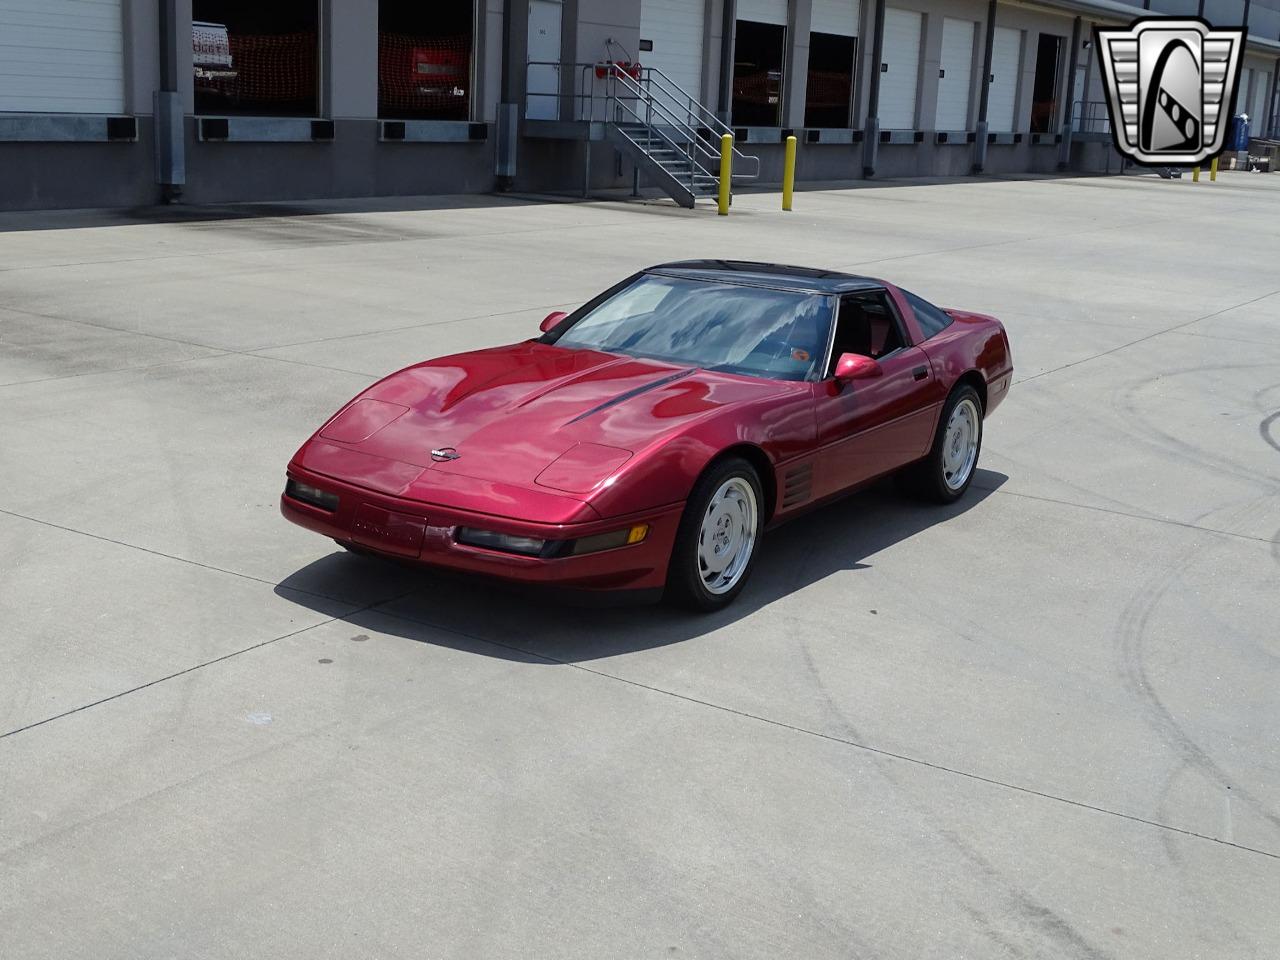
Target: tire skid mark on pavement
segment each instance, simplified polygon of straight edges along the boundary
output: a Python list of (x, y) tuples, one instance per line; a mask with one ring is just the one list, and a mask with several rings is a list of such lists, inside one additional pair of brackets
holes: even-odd
[[(1140, 410), (1136, 401), (1137, 394), (1158, 382), (1180, 376), (1209, 373), (1228, 373), (1240, 370), (1260, 368), (1280, 368), (1280, 363), (1259, 364), (1226, 364), (1185, 368), (1158, 373), (1118, 389), (1119, 399), (1116, 405), (1124, 411), (1126, 421), (1135, 423), (1147, 431), (1149, 437), (1135, 437), (1177, 458), (1190, 461), (1213, 473), (1223, 474), (1238, 480), (1247, 480), (1270, 493), (1280, 493), (1280, 476), (1267, 474), (1223, 456), (1219, 453), (1206, 451), (1183, 440), (1154, 422)], [(1273, 443), (1264, 429), (1263, 440)]]
[(1163, 571), (1150, 579), (1138, 589), (1122, 611), (1116, 625), (1117, 650), (1121, 678), (1129, 690), (1144, 704), (1147, 722), (1183, 762), (1237, 798), (1280, 832), (1280, 818), (1255, 796), (1226, 773), (1209, 754), (1188, 734), (1160, 697), (1146, 668), (1146, 649), (1150, 636), (1151, 617), (1169, 592), (1188, 570), (1204, 557), (1209, 541), (1196, 541)]
[[(859, 750), (975, 781), (1187, 836), (1280, 861), (1280, 851), (1273, 851), (1225, 841), (1218, 837), (1112, 809), (1090, 802), (1062, 796), (902, 753), (841, 737), (786, 721), (764, 716), (731, 706), (707, 700), (615, 674), (578, 662), (562, 659), (511, 643), (501, 641), (415, 616), (380, 610), (375, 606), (372, 611), (379, 615), (450, 634), (476, 642), (506, 650), (540, 661), (576, 669), (616, 682), (801, 734), (845, 745)], [(336, 619), (344, 620), (357, 614), (350, 613)]]
[[(936, 834), (986, 880), (987, 892), (1003, 897), (1007, 904), (1006, 912), (1020, 920), (1055, 947), (1054, 955), (1075, 957), (1081, 960), (1105, 960), (1109, 955), (1090, 943), (1071, 922), (1021, 888), (953, 830), (944, 827), (938, 808), (917, 797), (901, 783), (889, 756), (882, 754), (872, 754), (871, 762), (879, 776), (892, 788), (900, 803), (910, 806), (921, 819), (934, 825)], [(791, 639), (799, 651), (828, 721), (840, 732), (842, 742), (865, 743), (862, 731), (851, 720), (835, 699), (822, 677), (802, 630), (787, 629)], [(964, 904), (963, 908), (979, 922), (984, 934), (994, 943), (1019, 956), (1043, 944), (1031, 943), (1012, 948), (1000, 934), (1000, 927), (982, 906), (980, 897), (977, 904)], [(950, 632), (957, 632), (938, 623)]]

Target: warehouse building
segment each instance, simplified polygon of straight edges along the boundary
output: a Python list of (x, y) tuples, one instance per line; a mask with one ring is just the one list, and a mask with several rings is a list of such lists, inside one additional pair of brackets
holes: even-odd
[(146, 205), (173, 198), (192, 203), (488, 191), (498, 186), (530, 191), (562, 191), (649, 184), (684, 202), (708, 193), (723, 130), (735, 135), (739, 179), (778, 180), (785, 136), (799, 137), (801, 180), (1101, 169), (1115, 162), (1091, 31), (1093, 25), (1122, 25), (1145, 12), (1203, 16), (1219, 27), (1247, 24), (1248, 40), (1234, 111), (1249, 113), (1254, 137), (1279, 133), (1280, 0), (1016, 0), (272, 0), (0, 0), (0, 209)]

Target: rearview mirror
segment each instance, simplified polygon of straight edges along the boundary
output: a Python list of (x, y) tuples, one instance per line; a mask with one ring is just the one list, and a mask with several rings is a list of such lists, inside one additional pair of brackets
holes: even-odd
[(540, 330), (544, 333), (548, 332), (567, 316), (567, 313), (562, 311), (553, 311), (544, 318), (540, 325)]
[(882, 375), (882, 369), (878, 361), (871, 357), (854, 353), (844, 353), (839, 358), (835, 367), (834, 378), (840, 381), (846, 381), (875, 378)]

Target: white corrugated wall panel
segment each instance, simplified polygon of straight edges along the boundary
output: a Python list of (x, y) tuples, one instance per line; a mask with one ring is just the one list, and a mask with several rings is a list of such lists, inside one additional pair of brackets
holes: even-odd
[(993, 44), (991, 80), (988, 98), (988, 129), (992, 132), (1013, 132), (1019, 73), (1021, 60), (1022, 32), (1013, 28), (996, 27)]
[(639, 51), (637, 56), (642, 66), (658, 68), (677, 85), (696, 99), (701, 100), (703, 58), (704, 4), (683, 0), (641, 0), (640, 38), (653, 42), (653, 51)]
[(812, 0), (811, 31), (840, 36), (859, 36), (860, 0)]
[(883, 42), (883, 63), (889, 66), (881, 75), (879, 116), (881, 129), (913, 129), (915, 125), (922, 24), (922, 13), (886, 7)]
[(940, 69), (942, 73), (939, 82), (935, 130), (967, 130), (972, 81), (973, 52), (976, 22), (957, 18), (945, 17), (943, 21)]
[(788, 21), (788, 9), (787, 0), (738, 0), (736, 12), (737, 19), (763, 23), (786, 25)]
[(0, 112), (116, 114), (124, 110), (123, 20), (120, 0), (0, 0)]

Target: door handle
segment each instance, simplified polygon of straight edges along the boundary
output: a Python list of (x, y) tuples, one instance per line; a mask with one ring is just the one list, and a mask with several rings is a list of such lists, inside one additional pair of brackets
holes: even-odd
[(912, 370), (912, 374), (915, 381), (921, 381), (928, 378), (928, 366), (918, 366)]

